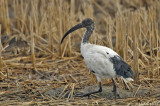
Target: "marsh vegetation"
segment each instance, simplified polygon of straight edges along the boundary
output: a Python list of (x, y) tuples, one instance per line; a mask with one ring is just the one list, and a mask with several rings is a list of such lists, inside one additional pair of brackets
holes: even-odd
[[(158, 104), (160, 100), (160, 31), (160, 0), (88, 0), (0, 0), (0, 36), (1, 40), (0, 55), (0, 105), (55, 105), (59, 104), (64, 105), (75, 105), (82, 104), (86, 105), (97, 104), (106, 104), (110, 105), (115, 104), (122, 104), (151, 103)], [(67, 38), (61, 46), (60, 41), (64, 33), (73, 26), (80, 22), (87, 17), (92, 18), (95, 22), (95, 29), (90, 39), (91, 43), (97, 44), (109, 47), (113, 49), (131, 66), (134, 71), (134, 82), (126, 84), (120, 79), (116, 79), (119, 88), (119, 92), (123, 92), (121, 97), (116, 101), (112, 98), (112, 94), (107, 91), (112, 87), (110, 79), (103, 79), (102, 84), (105, 91), (98, 95), (93, 95), (90, 99), (74, 97), (74, 94), (82, 89), (87, 90), (95, 88), (96, 82), (93, 74), (88, 71), (80, 53), (80, 45), (84, 30), (79, 30), (73, 33), (69, 36)]]

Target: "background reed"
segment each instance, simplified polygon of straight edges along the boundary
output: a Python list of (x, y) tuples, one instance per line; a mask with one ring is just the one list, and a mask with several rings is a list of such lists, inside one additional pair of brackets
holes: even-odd
[[(22, 101), (34, 99), (38, 97), (40, 101), (42, 99), (47, 101), (46, 103), (52, 99), (44, 95), (45, 90), (57, 88), (64, 84), (66, 86), (64, 90), (71, 89), (68, 98), (72, 98), (74, 93), (74, 89), (78, 88), (81, 86), (92, 85), (96, 82), (94, 78), (88, 79), (89, 74), (80, 53), (80, 47), (81, 39), (84, 33), (84, 29), (79, 30), (71, 34), (65, 39), (63, 44), (60, 46), (60, 41), (65, 32), (73, 26), (88, 17), (93, 19), (95, 22), (95, 30), (92, 35), (90, 41), (93, 43), (109, 47), (113, 49), (121, 55), (127, 63), (129, 63), (134, 71), (134, 75), (135, 81), (132, 85), (140, 85), (139, 88), (145, 86), (154, 86), (154, 84), (159, 85), (160, 75), (160, 35), (159, 30), (160, 20), (160, 2), (157, 0), (153, 1), (141, 0), (107, 0), (88, 0), (84, 1), (68, 0), (64, 1), (60, 0), (50, 0), (46, 1), (42, 0), (0, 0), (0, 14), (1, 34), (2, 36), (7, 35), (11, 38), (15, 38), (14, 42), (12, 39), (6, 40), (5, 44), (10, 44), (9, 48), (4, 51), (1, 50), (2, 53), (1, 64), (3, 60), (5, 67), (0, 66), (1, 69), (0, 80), (5, 82), (0, 85), (1, 89), (2, 103), (6, 103), (10, 95), (16, 98), (26, 92), (27, 90), (34, 89), (33, 94), (24, 99), (19, 99)], [(110, 83), (112, 81), (103, 79), (103, 85)], [(59, 97), (60, 98), (64, 97), (63, 91)], [(137, 102), (137, 98), (133, 98), (134, 103)], [(15, 98), (13, 103), (18, 103)], [(18, 88), (21, 90), (15, 91), (13, 90)], [(132, 99), (126, 99), (130, 102)], [(14, 50), (17, 54), (13, 54)], [(36, 72), (32, 69), (36, 68)], [(43, 85), (44, 89), (40, 89)], [(8, 92), (6, 92), (6, 88), (8, 88)], [(17, 92), (17, 96), (13, 94)], [(155, 102), (158, 99), (154, 98)], [(32, 87), (28, 84), (34, 85)], [(148, 99), (147, 96), (144, 101)], [(47, 81), (48, 85), (44, 82)], [(42, 96), (38, 96), (39, 93)], [(31, 104), (33, 103), (27, 102)]]

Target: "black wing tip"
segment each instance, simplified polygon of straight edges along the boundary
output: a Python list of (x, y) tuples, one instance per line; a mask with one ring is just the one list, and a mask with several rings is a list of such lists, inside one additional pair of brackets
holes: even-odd
[(132, 69), (131, 69), (130, 65), (127, 64), (123, 59), (118, 56), (113, 56), (115, 57), (111, 57), (110, 60), (113, 64), (113, 68), (115, 69), (117, 75), (122, 76), (125, 78), (127, 78), (132, 77), (133, 73)]

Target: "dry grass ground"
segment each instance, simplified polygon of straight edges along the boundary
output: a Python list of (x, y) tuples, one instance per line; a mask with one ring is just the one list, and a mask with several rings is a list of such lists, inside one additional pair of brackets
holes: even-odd
[[(0, 0), (0, 40), (1, 38), (0, 55), (0, 105), (78, 105), (125, 105), (160, 105), (160, 31), (160, 10), (160, 0), (88, 0), (21, 0)], [(92, 18), (95, 22), (95, 30), (90, 39), (91, 43), (107, 46), (113, 49), (122, 56), (125, 61), (130, 64), (134, 72), (134, 82), (127, 84), (123, 84), (121, 79), (116, 79), (119, 88), (119, 92), (124, 94), (130, 92), (130, 96), (126, 96), (122, 95), (116, 102), (113, 98), (105, 97), (106, 90), (99, 95), (93, 95), (90, 99), (86, 98), (80, 98), (74, 97), (74, 94), (80, 90), (89, 88), (86, 87), (95, 87), (92, 85), (96, 85), (96, 81), (93, 75), (88, 70), (85, 65), (79, 49), (81, 40), (84, 30), (80, 30), (73, 33), (69, 36), (67, 38), (61, 46), (60, 41), (63, 35), (67, 30), (87, 17)], [(103, 79), (102, 84), (110, 89), (111, 85), (111, 80)]]

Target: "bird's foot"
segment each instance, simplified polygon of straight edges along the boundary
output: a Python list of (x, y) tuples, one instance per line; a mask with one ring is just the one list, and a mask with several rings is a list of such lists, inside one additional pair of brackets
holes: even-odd
[(84, 93), (79, 93), (74, 96), (76, 97), (87, 97), (87, 95), (89, 100), (91, 94), (90, 93), (82, 94)]
[(118, 92), (113, 90), (112, 92), (114, 93), (115, 100), (117, 100), (117, 97), (120, 98), (120, 95), (117, 93)]

